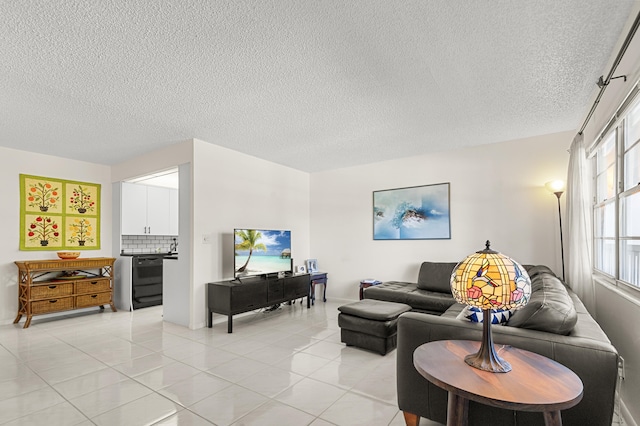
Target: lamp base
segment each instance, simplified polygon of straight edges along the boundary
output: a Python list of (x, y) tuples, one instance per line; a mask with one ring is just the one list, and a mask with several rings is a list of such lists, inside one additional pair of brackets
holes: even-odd
[(481, 355), (482, 348), (478, 353), (474, 354), (467, 355), (464, 359), (467, 364), (475, 368), (485, 371), (496, 373), (505, 373), (511, 371), (512, 369), (511, 365), (506, 361), (498, 356), (493, 352), (494, 356), (485, 357), (482, 353)]
[(465, 358), (465, 362), (472, 367), (485, 371), (497, 373), (505, 373), (511, 371), (512, 369), (511, 365), (506, 361), (497, 355), (494, 348), (491, 331), (491, 319), (490, 310), (484, 308), (483, 313), (483, 335), (481, 345), (479, 350), (477, 353), (468, 355)]

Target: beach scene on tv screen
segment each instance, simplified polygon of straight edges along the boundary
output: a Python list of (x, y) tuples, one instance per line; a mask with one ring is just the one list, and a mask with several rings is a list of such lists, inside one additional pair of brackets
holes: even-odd
[(279, 272), (282, 271), (290, 271), (291, 267), (291, 231), (273, 230), (236, 229), (234, 233), (235, 253), (235, 272), (237, 276), (250, 275), (259, 275)]

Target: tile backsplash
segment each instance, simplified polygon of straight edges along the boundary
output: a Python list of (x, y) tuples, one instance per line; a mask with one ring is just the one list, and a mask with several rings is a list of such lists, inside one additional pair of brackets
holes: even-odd
[(159, 251), (160, 252), (169, 252), (174, 238), (179, 242), (177, 236), (144, 235), (143, 235), (122, 235), (122, 244), (121, 248), (123, 253), (151, 253)]

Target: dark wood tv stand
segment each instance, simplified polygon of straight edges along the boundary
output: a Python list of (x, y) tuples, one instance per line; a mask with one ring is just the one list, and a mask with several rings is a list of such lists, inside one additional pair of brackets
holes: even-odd
[(241, 281), (231, 280), (209, 283), (207, 285), (208, 317), (207, 327), (212, 328), (212, 312), (228, 315), (228, 333), (232, 333), (232, 319), (233, 315), (301, 298), (307, 297), (307, 308), (310, 308), (309, 294), (310, 290), (310, 274), (301, 274), (299, 275), (290, 275), (283, 278), (273, 277), (263, 277), (245, 278)]

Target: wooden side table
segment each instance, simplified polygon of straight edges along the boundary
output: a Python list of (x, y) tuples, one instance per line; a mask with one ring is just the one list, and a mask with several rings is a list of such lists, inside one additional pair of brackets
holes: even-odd
[(464, 361), (465, 356), (478, 351), (481, 342), (458, 340), (445, 340), (426, 343), (414, 351), (414, 365), (420, 374), (435, 385), (448, 391), (447, 426), (467, 426), (468, 406), (469, 400), (495, 407), (520, 411), (543, 412), (546, 426), (562, 426), (560, 411), (574, 406), (583, 398), (583, 386), (579, 377), (568, 368), (552, 360), (538, 354), (508, 346), (495, 346), (500, 356), (510, 363), (513, 369), (507, 373), (495, 373), (483, 371), (467, 365)]

